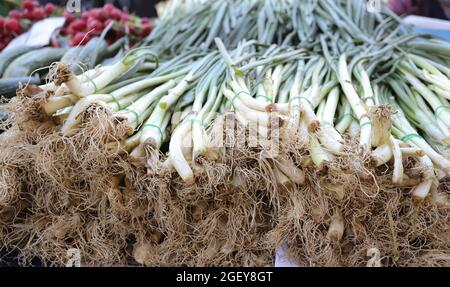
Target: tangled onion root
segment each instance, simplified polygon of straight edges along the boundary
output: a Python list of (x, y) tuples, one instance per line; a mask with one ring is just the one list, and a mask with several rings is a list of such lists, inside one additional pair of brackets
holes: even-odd
[[(269, 234), (268, 238), (274, 248), (287, 241), (288, 253), (302, 265), (311, 266), (367, 266), (372, 258), (367, 255), (369, 250), (374, 248), (379, 251), (379, 261), (382, 266), (441, 266), (447, 264), (450, 251), (448, 244), (449, 236), (449, 224), (448, 209), (440, 209), (430, 201), (420, 206), (415, 206), (409, 194), (409, 188), (401, 188), (392, 185), (390, 176), (385, 175), (381, 170), (366, 170), (362, 173), (349, 173), (333, 174), (333, 168), (339, 167), (336, 171), (345, 169), (342, 163), (361, 164), (356, 161), (347, 159), (338, 164), (339, 160), (332, 164), (327, 176), (319, 175), (314, 172), (307, 173), (309, 184), (295, 193), (291, 193), (281, 200), (282, 206), (277, 225)], [(331, 226), (336, 210), (342, 215), (345, 231), (341, 240), (333, 240), (326, 236)], [(419, 258), (426, 258), (426, 262), (419, 262)]]
[[(269, 216), (270, 210), (267, 205), (268, 199), (262, 193), (258, 196), (252, 192), (247, 193), (234, 189), (218, 188), (211, 194), (211, 198), (188, 202), (177, 196), (177, 188), (159, 191), (159, 199), (155, 208), (155, 219), (164, 236), (159, 244), (154, 243), (153, 248), (157, 250), (158, 256), (152, 257), (153, 261), (146, 263), (150, 265), (178, 266), (182, 265), (195, 266), (214, 266), (221, 265), (234, 266), (238, 265), (253, 266), (262, 266), (272, 263), (271, 253), (264, 245), (264, 239), (266, 230), (270, 229), (270, 220), (262, 214)], [(186, 189), (180, 192), (188, 192)]]
[(70, 189), (56, 184), (35, 170), (28, 175), (27, 182), (34, 182), (27, 185), (26, 189), (33, 199), (29, 201), (32, 205), (25, 208), (23, 213), (18, 214), (11, 222), (14, 228), (9, 230), (4, 243), (9, 247), (19, 249), (22, 257), (22, 264), (27, 264), (37, 255), (45, 264), (61, 266), (67, 262), (67, 251), (73, 248), (79, 249), (82, 265), (125, 265), (128, 261), (128, 242), (131, 235), (131, 212), (126, 207), (128, 203), (123, 201), (122, 191), (118, 188), (116, 179), (112, 178), (91, 179), (78, 187), (74, 184)]
[[(210, 161), (204, 158), (198, 158), (195, 164), (196, 174), (195, 184), (187, 185), (174, 174), (166, 174), (156, 193), (154, 218), (163, 236), (160, 242), (152, 241), (147, 238), (136, 246), (137, 260), (149, 265), (204, 266), (267, 266), (273, 263), (273, 249), (267, 244), (266, 235), (274, 227), (271, 218), (276, 217), (279, 211), (278, 193), (283, 192), (275, 182), (273, 159), (266, 157), (265, 151), (260, 147), (249, 148), (246, 144), (239, 143), (238, 133), (247, 131), (230, 131), (224, 130), (224, 134), (216, 134), (216, 136), (223, 136), (225, 144), (219, 148), (217, 161)], [(145, 249), (152, 254), (147, 256), (142, 255)]]
[[(110, 154), (103, 148), (107, 143), (120, 137), (120, 123), (114, 122), (104, 110), (93, 108), (86, 111), (84, 122), (79, 131), (70, 137), (60, 136), (57, 130), (22, 130), (13, 126), (9, 131), (8, 140), (2, 143), (15, 147), (0, 151), (0, 159), (7, 164), (1, 166), (0, 181), (10, 184), (2, 187), (2, 204), (7, 202), (12, 208), (0, 207), (0, 227), (4, 248), (20, 250), (22, 264), (29, 264), (34, 256), (38, 256), (45, 264), (63, 266), (67, 260), (67, 251), (72, 248), (79, 249), (83, 265), (108, 265), (125, 264), (128, 260), (128, 243), (131, 230), (126, 229), (132, 224), (132, 211), (135, 205), (129, 203), (140, 201), (132, 196), (124, 195), (120, 186), (121, 176), (132, 169), (126, 162), (116, 155)], [(12, 197), (7, 195), (16, 195), (19, 187), (25, 191), (26, 203), (12, 201)], [(27, 151), (27, 158), (18, 156), (18, 151)], [(19, 182), (13, 183), (14, 175), (20, 175)]]
[(0, 207), (12, 207), (19, 198), (22, 187), (21, 177), (22, 177), (21, 167), (20, 159), (16, 157), (19, 155), (12, 148), (8, 147), (4, 147), (0, 152)]
[(126, 239), (114, 223), (117, 219), (113, 217), (107, 218), (98, 217), (91, 213), (68, 213), (64, 215), (57, 215), (39, 214), (35, 213), (8, 235), (11, 237), (23, 237), (28, 240), (14, 246), (20, 249), (22, 264), (28, 264), (35, 257), (40, 258), (44, 265), (49, 265), (64, 266), (70, 258), (68, 258), (68, 251), (74, 248), (80, 251), (82, 265), (105, 265), (107, 266), (126, 263), (124, 256), (124, 246), (126, 246)]
[(51, 91), (46, 91), (35, 85), (27, 85), (24, 87), (20, 87), (17, 91), (17, 96), (11, 99), (3, 108), (9, 113), (11, 119), (22, 129), (30, 130), (38, 127), (40, 122), (51, 121), (51, 117), (46, 115), (43, 109), (44, 104), (51, 95)]
[(62, 62), (58, 62), (52, 64), (48, 78), (50, 82), (54, 81), (55, 85), (59, 86), (68, 81), (73, 75), (73, 74), (70, 68), (66, 63)]
[[(409, 187), (393, 186), (388, 165), (377, 168), (371, 168), (369, 160), (353, 153), (356, 143), (348, 143), (343, 153), (318, 169), (310, 163), (307, 141), (293, 135), (282, 138), (276, 153), (268, 154), (264, 142), (254, 147), (245, 143), (248, 131), (240, 127), (213, 135), (224, 139), (225, 144), (216, 148), (214, 160), (199, 156), (192, 165), (195, 175), (195, 184), (187, 185), (172, 171), (164, 166), (165, 157), (154, 150), (149, 174), (149, 164), (112, 152), (107, 145), (122, 140), (126, 128), (102, 106), (90, 105), (81, 115), (80, 124), (68, 136), (61, 135), (53, 122), (32, 115), (27, 117), (29, 126), (20, 125), (28, 112), (39, 108), (19, 96), (22, 107), (10, 120), (8, 131), (2, 135), (0, 155), (0, 234), (4, 248), (20, 250), (22, 264), (29, 264), (34, 256), (38, 256), (48, 265), (66, 265), (68, 249), (79, 249), (82, 265), (121, 265), (138, 264), (152, 266), (272, 266), (275, 248), (287, 242), (289, 254), (303, 265), (322, 266), (448, 266), (450, 256), (448, 207), (444, 198), (450, 193), (448, 179), (441, 182), (435, 196), (419, 205), (413, 205)], [(304, 174), (304, 179), (296, 181), (276, 163), (286, 162)], [(405, 161), (410, 178), (422, 168), (412, 161)], [(379, 254), (371, 264), (368, 254)]]

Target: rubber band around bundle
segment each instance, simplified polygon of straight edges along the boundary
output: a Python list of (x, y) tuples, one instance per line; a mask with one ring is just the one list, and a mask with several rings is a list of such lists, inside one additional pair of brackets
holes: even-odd
[(366, 122), (362, 124), (360, 124), (360, 128), (361, 128), (368, 125), (373, 125), (372, 121), (367, 121), (369, 122)]
[(360, 122), (365, 118), (371, 119), (370, 118), (368, 114), (364, 114), (357, 120)]
[(370, 97), (365, 97), (361, 99), (364, 101), (365, 101), (369, 99), (375, 100), (374, 99), (376, 98), (373, 96), (368, 96)]
[(111, 96), (111, 97), (116, 105), (117, 105), (119, 111), (120, 109), (121, 111), (121, 107), (120, 103), (116, 98), (116, 97), (111, 94), (107, 94), (110, 96)]
[(420, 138), (422, 137), (418, 134), (408, 134), (400, 138), (400, 140), (406, 143), (407, 142), (416, 137)]
[(138, 113), (135, 111), (129, 109), (125, 109), (122, 111), (126, 111), (129, 112), (133, 114), (135, 118), (135, 121), (136, 125), (139, 125), (139, 113)]
[(159, 132), (161, 136), (161, 140), (162, 139), (164, 138), (164, 134), (161, 129), (161, 128), (153, 124), (146, 124), (143, 126), (143, 130), (144, 129), (148, 127), (156, 128)]
[(94, 95), (97, 91), (97, 87), (95, 83), (89, 76), (85, 75), (84, 75), (93, 86), (94, 88), (94, 93), (93, 91)]
[(249, 95), (248, 93), (244, 91), (240, 91), (239, 93), (235, 94), (231, 101), (231, 105), (232, 105), (234, 110), (236, 110), (234, 103), (235, 99), (241, 94), (244, 93), (248, 95)]
[(337, 120), (340, 121), (345, 118), (348, 117), (353, 118), (351, 119), (356, 120), (356, 118), (352, 115), (354, 114), (348, 113), (344, 114)]

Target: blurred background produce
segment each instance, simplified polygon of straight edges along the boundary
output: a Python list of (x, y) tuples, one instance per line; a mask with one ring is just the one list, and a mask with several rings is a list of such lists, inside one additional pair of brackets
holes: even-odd
[(120, 38), (126, 36), (131, 45), (136, 43), (151, 32), (151, 27), (149, 17), (140, 18), (131, 13), (128, 6), (119, 6), (121, 9), (111, 3), (106, 3), (98, 8), (85, 9), (92, 5), (86, 5), (88, 1), (82, 3), (83, 10), (79, 13), (72, 13), (66, 10), (64, 5), (58, 5), (51, 2), (42, 3), (32, 0), (26, 0), (17, 5), (13, 5), (14, 9), (9, 10), (7, 17), (0, 17), (0, 30), (1, 36), (0, 47), (0, 51), (4, 49), (14, 38), (29, 30), (33, 24), (45, 18), (53, 16), (65, 18), (65, 25), (55, 35), (50, 44), (53, 46), (71, 46), (84, 45), (92, 38), (101, 34), (103, 30), (110, 22), (114, 22), (114, 24), (106, 36), (107, 44), (112, 44)]

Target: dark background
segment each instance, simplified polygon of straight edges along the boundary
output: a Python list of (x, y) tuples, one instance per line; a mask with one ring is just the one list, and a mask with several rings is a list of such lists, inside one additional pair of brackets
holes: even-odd
[(426, 0), (424, 1), (418, 1), (418, 15), (426, 16), (430, 17), (443, 19), (447, 19), (447, 18), (438, 0)]
[[(142, 17), (157, 17), (156, 13), (155, 4), (163, 0), (81, 0), (81, 9), (84, 10), (94, 7), (102, 7), (105, 3), (110, 3), (114, 4), (117, 8), (126, 8), (130, 12)], [(60, 6), (64, 6), (67, 4), (67, 0), (38, 0), (41, 4), (52, 3), (56, 4)]]
[[(88, 9), (92, 7), (100, 7), (107, 3), (113, 3), (116, 7), (123, 8), (127, 8), (129, 12), (130, 12), (142, 17), (144, 16), (149, 17), (156, 17), (156, 11), (154, 7), (156, 3), (163, 1), (161, 0), (81, 0), (82, 9)], [(436, 18), (447, 19), (447, 18), (438, 0), (413, 0), (413, 2), (417, 8), (414, 14)], [(67, 0), (37, 0), (43, 4), (51, 2), (63, 6), (67, 4)]]
[[(447, 6), (447, 16), (444, 12), (440, 2), (445, 2), (441, 0), (381, 0), (383, 1), (387, 1), (391, 4), (396, 3), (398, 7), (402, 7), (398, 13), (401, 14), (412, 14), (443, 19), (450, 17), (450, 1), (446, 2), (447, 4), (441, 4)], [(123, 8), (130, 12), (142, 17), (145, 16), (150, 18), (158, 16), (154, 5), (163, 0), (80, 0), (81, 2), (82, 10), (86, 10), (93, 7), (100, 7), (107, 3), (112, 3), (117, 7)], [(7, 11), (16, 5), (16, 6), (20, 6), (21, 0), (0, 0), (0, 15), (7, 16)], [(69, 0), (36, 0), (42, 4), (53, 3), (61, 6), (65, 6)], [(219, 2), (224, 0), (215, 0)], [(370, 0), (362, 0), (366, 2)]]

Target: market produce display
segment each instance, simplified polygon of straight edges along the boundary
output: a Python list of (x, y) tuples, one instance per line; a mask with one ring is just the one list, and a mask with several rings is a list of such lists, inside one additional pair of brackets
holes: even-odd
[[(380, 12), (368, 12), (365, 0), (297, 0), (168, 1), (161, 9), (152, 32), (135, 47), (98, 66), (90, 60), (53, 60), (45, 85), (25, 85), (3, 109), (12, 115), (4, 125), (8, 130), (0, 136), (0, 234), (5, 249), (19, 249), (24, 265), (35, 255), (49, 265), (65, 265), (67, 249), (78, 248), (84, 265), (126, 265), (141, 264), (153, 266), (272, 266), (276, 247), (287, 242), (289, 255), (305, 266), (450, 266), (449, 202), (450, 184), (450, 44), (428, 35), (415, 35), (385, 5)], [(105, 41), (101, 30), (91, 41)], [(374, 253), (379, 257), (375, 263), (369, 261)]]

